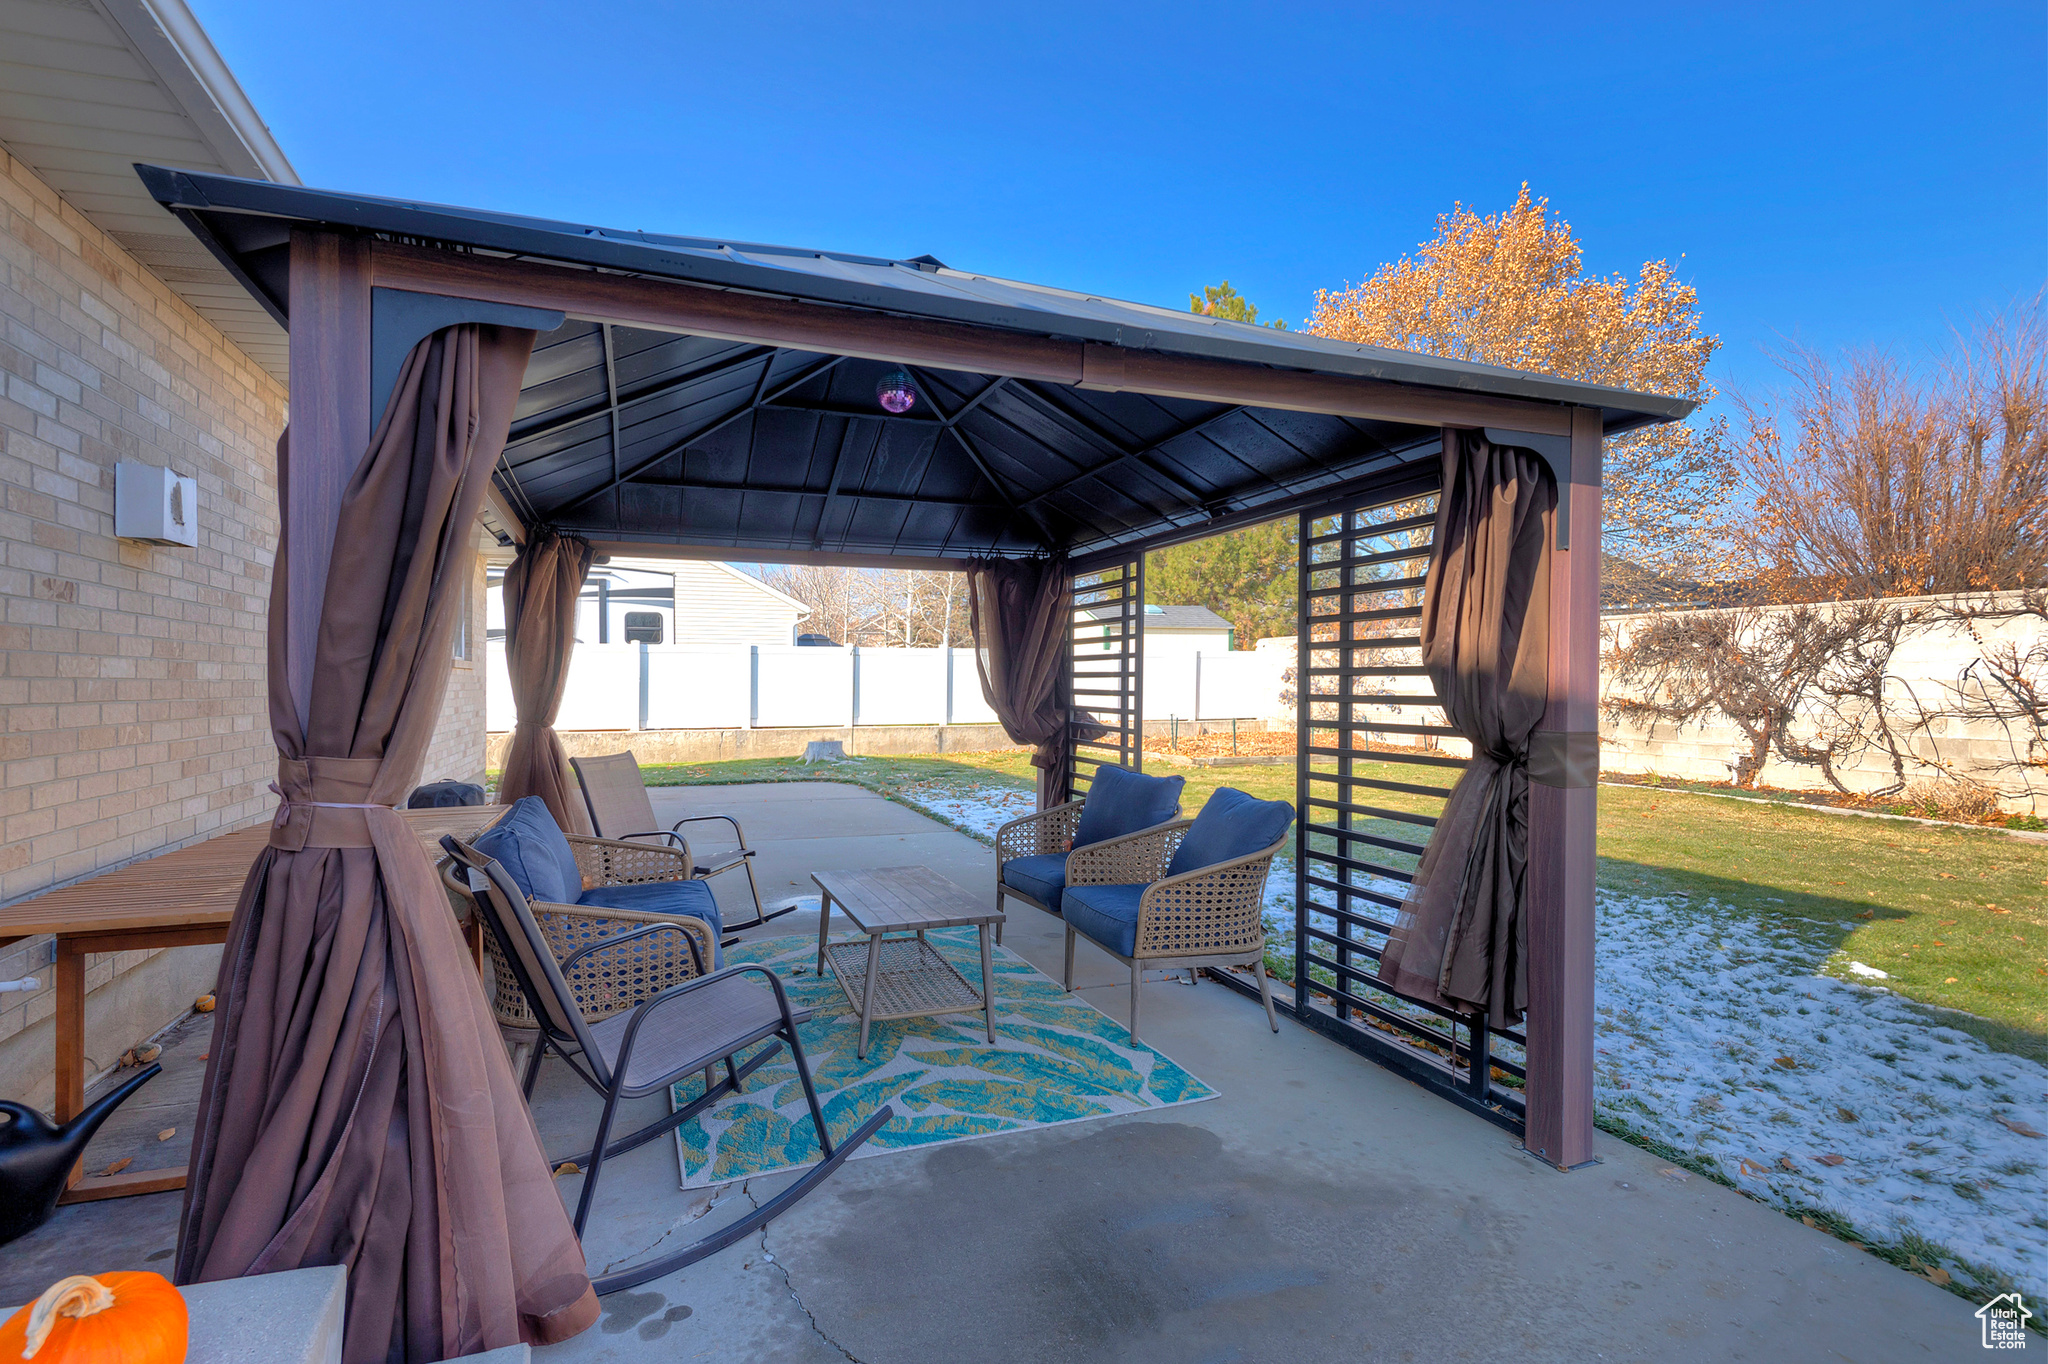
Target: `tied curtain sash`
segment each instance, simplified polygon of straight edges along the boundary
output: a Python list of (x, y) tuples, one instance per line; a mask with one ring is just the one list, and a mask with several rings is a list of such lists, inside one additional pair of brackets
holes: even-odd
[(1484, 1014), (1495, 1029), (1520, 1021), (1527, 1004), (1526, 920), (1530, 743), (1548, 701), (1549, 546), (1557, 499), (1554, 477), (1538, 457), (1527, 450), (1493, 445), (1478, 431), (1445, 428), (1442, 483), (1420, 628), (1422, 660), (1449, 724), (1472, 744), (1472, 759), (1448, 797), (1381, 958), (1377, 978), (1404, 995), (1465, 1013)]
[[(351, 1363), (440, 1360), (517, 1343), (558, 1341), (587, 1327), (599, 1312), (581, 1253), (466, 950), (421, 842), (394, 809), (418, 780), (451, 670), (451, 638), (474, 572), (474, 521), (506, 434), (535, 333), (466, 323), (434, 334), (411, 352), (369, 449), (344, 490), (321, 612), (305, 733), (287, 677), (289, 543), (279, 545), (269, 615), (269, 703), (284, 803), (268, 844), (250, 871), (228, 933), (174, 1266), (181, 1285), (332, 1263), (348, 1268), (344, 1358)], [(291, 477), (287, 434), (278, 447), (281, 486)]]

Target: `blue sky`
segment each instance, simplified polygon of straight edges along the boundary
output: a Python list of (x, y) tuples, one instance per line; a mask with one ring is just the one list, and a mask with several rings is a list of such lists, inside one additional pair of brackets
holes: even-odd
[(1882, 345), (1917, 363), (1981, 311), (2035, 296), (2048, 278), (2048, 8), (2040, 4), (1656, 6), (1404, 5), (698, 5), (357, 0), (347, 5), (191, 0), (306, 183), (630, 227), (904, 256), (930, 252), (953, 266), (1169, 305), (1226, 276), (1270, 316), (1305, 318), (1317, 287), (1342, 287), (1414, 247), (1455, 201), (1498, 212), (1525, 180), (1572, 223), (1601, 273), (1668, 258), (1699, 288), (1707, 327), (1724, 341), (1715, 381), (1755, 390), (1775, 379), (1766, 348)]

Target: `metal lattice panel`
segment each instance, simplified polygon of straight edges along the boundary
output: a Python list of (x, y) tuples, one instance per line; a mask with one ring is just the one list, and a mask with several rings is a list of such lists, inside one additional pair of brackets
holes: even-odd
[(1096, 766), (1110, 762), (1138, 770), (1142, 758), (1142, 635), (1144, 599), (1142, 558), (1136, 558), (1074, 577), (1070, 631), (1072, 698), (1069, 725), (1071, 751), (1066, 799), (1083, 797)]
[(1299, 1017), (1518, 1130), (1522, 1113), (1522, 1033), (1489, 1031), (1482, 1018), (1458, 1014), (1387, 990), (1373, 973), (1450, 787), (1467, 762), (1470, 746), (1448, 726), (1421, 663), (1419, 627), (1437, 497), (1433, 488), (1412, 486), (1396, 500), (1334, 506), (1301, 515), (1299, 544), (1301, 589), (1296, 692), (1301, 737), (1298, 783), (1295, 1008)]

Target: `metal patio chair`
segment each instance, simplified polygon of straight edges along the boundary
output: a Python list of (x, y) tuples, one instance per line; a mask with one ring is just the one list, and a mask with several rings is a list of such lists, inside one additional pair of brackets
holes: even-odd
[(1255, 971), (1270, 1028), (1279, 1030), (1265, 965), (1264, 891), (1273, 858), (1286, 847), (1294, 810), (1286, 801), (1260, 801), (1232, 788), (1217, 790), (1196, 820), (1178, 821), (1128, 837), (1078, 849), (1068, 859), (1064, 914), (1066, 926), (1063, 986), (1072, 991), (1075, 939), (1082, 936), (1130, 968), (1130, 1036), (1139, 1041), (1140, 986), (1144, 969), (1188, 969), (1191, 982), (1199, 970), (1249, 965)]
[[(752, 920), (725, 925), (724, 932), (733, 933), (750, 929), (795, 910), (796, 905), (765, 911), (751, 861), (756, 853), (746, 845), (742, 828), (734, 816), (721, 814), (685, 817), (665, 829), (661, 829), (636, 760), (631, 752), (571, 759), (597, 837), (616, 841), (662, 840), (662, 845), (682, 852), (688, 876), (702, 881), (737, 868), (744, 868), (756, 912)], [(716, 822), (729, 824), (738, 848), (698, 862), (681, 830), (687, 824)]]
[[(572, 1226), (582, 1238), (604, 1161), (674, 1130), (742, 1087), (745, 1079), (787, 1044), (802, 1084), (822, 1157), (789, 1187), (738, 1220), (680, 1249), (592, 1281), (599, 1296), (629, 1288), (705, 1258), (762, 1228), (821, 1184), (846, 1158), (894, 1116), (885, 1104), (841, 1143), (831, 1140), (797, 1029), (812, 1011), (792, 1008), (780, 979), (768, 968), (749, 964), (706, 973), (715, 938), (708, 925), (694, 920), (654, 923), (580, 947), (559, 963), (508, 869), (450, 836), (440, 845), (463, 869), (468, 888), (537, 1020), (538, 1040), (522, 1077), (522, 1092), (530, 1100), (542, 1058), (551, 1049), (605, 1101), (590, 1149), (550, 1160), (554, 1166), (571, 1161), (585, 1172)], [(610, 1136), (620, 1100), (651, 1096), (696, 1073), (704, 1076), (704, 1094), (654, 1122), (616, 1139)], [(599, 1018), (587, 1018), (569, 978), (578, 974), (611, 980), (617, 1007)], [(654, 947), (661, 940), (686, 946), (691, 967), (677, 971), (673, 953)], [(735, 1056), (762, 1042), (769, 1044), (737, 1066)], [(748, 973), (765, 977), (766, 986), (747, 980)]]

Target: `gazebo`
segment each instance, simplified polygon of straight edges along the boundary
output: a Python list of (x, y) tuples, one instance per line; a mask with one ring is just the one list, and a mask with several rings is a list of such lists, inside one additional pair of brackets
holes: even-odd
[[(1058, 626), (1049, 679), (998, 659), (990, 688), (1037, 696), (1035, 733), (1020, 703), (1012, 734), (1039, 746), (1042, 802), (1079, 796), (1098, 762), (1142, 763), (1144, 566), (1147, 551), (1279, 517), (1298, 517), (1301, 584), (1294, 1018), (1521, 1135), (1528, 1150), (1562, 1170), (1591, 1160), (1597, 663), (1602, 441), (1689, 414), (1690, 402), (1464, 362), (1362, 346), (972, 274), (925, 256), (900, 260), (623, 231), (143, 166), (142, 179), (290, 333), (292, 424), (280, 471), (285, 507), (272, 656), (310, 743), (331, 566), (359, 465), (395, 440), (390, 413), (420, 398), (433, 340), (465, 327), (535, 339), (513, 395), (478, 402), (496, 460), (481, 491), (486, 525), (508, 548), (578, 536), (600, 553), (963, 570), (1007, 582), (1052, 583)], [(1455, 658), (1462, 699), (1431, 695), (1422, 645), (1456, 626), (1511, 654), (1517, 637), (1539, 642), (1512, 679), (1534, 726), (1501, 741), (1527, 782), (1526, 866), (1501, 864), (1518, 909), (1493, 925), (1495, 957), (1526, 973), (1526, 1023), (1512, 998), (1485, 1012), (1396, 988), (1380, 960), (1416, 874), (1385, 824), (1432, 829), (1411, 798), (1440, 799), (1465, 761), (1443, 746), (1477, 740), (1511, 679)], [(1448, 501), (1489, 532), (1462, 539), (1439, 600), (1429, 599), (1431, 536)], [(332, 824), (373, 797), (321, 795), (317, 770), (289, 807)], [(1073, 623), (1086, 610), (1090, 649), (1077, 662)], [(194, 1206), (207, 1198), (195, 1155)], [(1474, 822), (1509, 818), (1490, 804)]]

